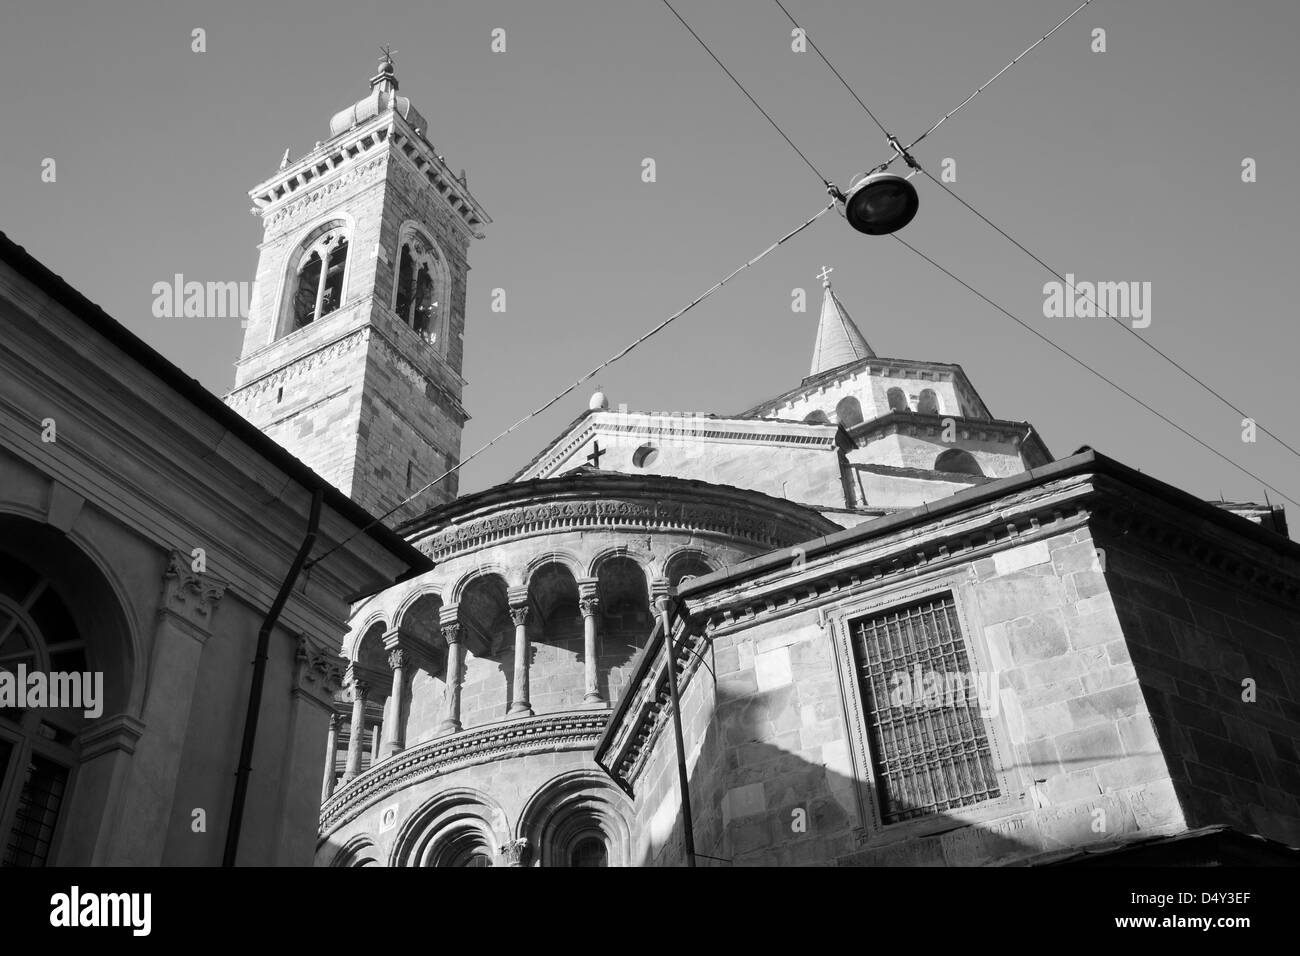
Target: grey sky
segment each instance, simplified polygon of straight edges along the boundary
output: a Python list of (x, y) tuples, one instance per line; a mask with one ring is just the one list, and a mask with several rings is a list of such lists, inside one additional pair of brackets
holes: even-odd
[[(429, 136), (496, 220), (472, 251), (466, 345), (467, 452), (682, 305), (817, 210), (826, 200), (813, 176), (659, 1), (430, 3), (42, 2), (7, 8), (0, 46), (4, 146), (0, 150), (0, 228), (217, 393), (229, 387), (242, 333), (237, 320), (151, 318), (152, 285), (179, 272), (198, 281), (252, 280), (260, 229), (245, 192), (274, 171), (286, 146), (298, 157), (328, 135), (329, 116), (365, 94), (379, 43), (393, 44), (402, 89), (430, 121)], [(1142, 333), (1297, 447), (1294, 418), (1296, 158), (1300, 153), (1294, 42), (1300, 31), (1297, 3), (1097, 0), (918, 147), (917, 159), (937, 175), (945, 157), (956, 159), (956, 191), (1058, 269), (1086, 280), (1151, 282), (1153, 324)], [(960, 362), (996, 416), (1032, 421), (1057, 456), (1086, 444), (1202, 496), (1262, 500), (1264, 489), (1036, 340), (888, 238), (860, 237), (831, 214), (599, 379), (612, 401), (645, 410), (738, 411), (799, 382), (814, 344), (820, 265), (833, 265), (836, 290), (879, 355)], [(786, 4), (889, 128), (910, 141), (1077, 5), (1073, 0), (918, 0), (896, 5), (794, 0)], [(929, 183), (918, 181), (922, 208), (904, 238), (1250, 470), (1300, 500), (1298, 461), (1268, 437), (1243, 445), (1237, 417), (1104, 319), (1043, 319), (1043, 284), (1052, 277)], [(768, 0), (674, 0), (675, 5), (816, 164), (840, 184), (889, 155), (882, 136), (814, 54), (790, 52), (790, 23)], [(589, 386), (466, 468), (465, 491), (505, 479), (586, 405)], [(792, 288), (808, 289), (809, 312), (791, 313)], [(507, 289), (508, 312), (490, 312), (491, 288)], [(190, 52), (191, 28), (207, 29), (207, 53)], [(40, 182), (42, 158), (57, 159), (58, 183)], [(1257, 159), (1259, 182), (1241, 183), (1240, 161)], [(507, 30), (507, 53), (489, 52), (492, 28)], [(658, 182), (641, 183), (642, 158), (656, 159)], [(1091, 53), (1091, 30), (1106, 29), (1108, 52)]]

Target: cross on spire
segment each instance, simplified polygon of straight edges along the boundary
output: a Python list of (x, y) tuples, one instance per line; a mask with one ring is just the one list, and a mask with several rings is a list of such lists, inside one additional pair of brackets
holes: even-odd
[(388, 44), (380, 45), (380, 50), (383, 55), (381, 59), (391, 64), (393, 61), (393, 55), (399, 51), (392, 50)]
[(829, 280), (829, 276), (833, 271), (833, 267), (823, 266), (821, 272), (817, 275), (822, 281), (824, 287), (829, 287), (830, 283)]

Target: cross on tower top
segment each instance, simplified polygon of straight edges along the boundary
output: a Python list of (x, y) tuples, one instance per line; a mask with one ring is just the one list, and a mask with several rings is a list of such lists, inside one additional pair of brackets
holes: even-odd
[(824, 265), (821, 272), (817, 275), (822, 281), (824, 287), (829, 287), (829, 275), (833, 272), (833, 268)]

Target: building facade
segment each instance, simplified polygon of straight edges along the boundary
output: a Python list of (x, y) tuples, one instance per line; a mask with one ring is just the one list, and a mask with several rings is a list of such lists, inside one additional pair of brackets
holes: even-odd
[[(6, 238), (0, 235), (0, 816), (0, 865), (220, 865), (225, 857), (259, 630), (271, 626), (240, 837), (230, 856), (239, 865), (304, 865), (314, 858), (323, 737), (343, 671), (338, 657), (352, 602), (430, 564), (427, 559), (308, 469)], [(316, 500), (316, 543), (337, 553), (291, 592), (274, 622), (267, 616), (308, 532)]]
[[(641, 412), (613, 405), (604, 393), (506, 483), (457, 499), (450, 489), (404, 513), (398, 531), (437, 566), (356, 605), (343, 654), (345, 677), (327, 738), (317, 863), (324, 866), (883, 865), (1042, 864), (1092, 852), (1199, 839), (1204, 833), (1260, 836), (1270, 848), (1300, 843), (1299, 679), (1300, 557), (1276, 508), (1205, 503), (1085, 449), (1057, 462), (1029, 422), (994, 417), (958, 364), (877, 356), (822, 272), (823, 296), (810, 373), (796, 386), (740, 413)], [(407, 189), (413, 108), (375, 95), (335, 118), (333, 139), (254, 193), (272, 225), (285, 209), (309, 209), (258, 271), (263, 302), (289, 301), (299, 259), (334, 221), (365, 237), (367, 279), (341, 297), (393, 295), (385, 263), (406, 255), (398, 220), (380, 201), (326, 181), (296, 198), (280, 187), (359, 137), (373, 136), (378, 179), (398, 170), (396, 185), (372, 184), (373, 196)], [(333, 326), (276, 339), (263, 322), (241, 361), (267, 348), (293, 356)], [(481, 213), (459, 190), (425, 191), (437, 208), (421, 224)], [(294, 427), (307, 462), (354, 444), (345, 427), (321, 443), (301, 420)], [(357, 376), (360, 408), (390, 405), (392, 380)], [(326, 380), (312, 375), (294, 400), (314, 409)], [(429, 412), (400, 390), (394, 404), (416, 419)]]

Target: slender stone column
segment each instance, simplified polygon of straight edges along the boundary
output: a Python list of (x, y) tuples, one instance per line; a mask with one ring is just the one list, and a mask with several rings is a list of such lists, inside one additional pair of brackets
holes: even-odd
[(605, 703), (598, 690), (598, 651), (597, 616), (599, 605), (599, 598), (594, 595), (580, 597), (579, 606), (583, 617), (584, 627), (585, 691), (584, 702), (594, 704)]
[(383, 727), (385, 722), (382, 718), (375, 723), (372, 734), (371, 749), (371, 765), (373, 766), (379, 759), (383, 734)]
[(354, 676), (350, 680), (353, 707), (346, 767), (341, 783), (347, 783), (359, 773), (361, 769), (363, 740), (365, 727), (364, 715), (368, 685)]
[(440, 726), (440, 732), (447, 735), (461, 731), (460, 712), (462, 654), (461, 625), (455, 620), (442, 624), (442, 635), (447, 643), (446, 682), (444, 698), (444, 718)]
[(406, 674), (410, 661), (409, 653), (399, 647), (389, 652), (388, 662), (393, 672), (393, 680), (388, 713), (384, 722), (386, 732), (381, 753), (385, 758), (401, 752), (404, 748), (406, 688)]
[(533, 714), (529, 699), (529, 659), (530, 644), (527, 632), (527, 622), (529, 611), (526, 596), (510, 605), (510, 614), (515, 627), (513, 699), (510, 704), (508, 714), (518, 716), (529, 716)]
[(329, 727), (327, 739), (327, 748), (321, 796), (322, 803), (328, 799), (334, 792), (337, 755), (338, 737), (338, 731), (341, 720), (340, 714), (332, 713), (329, 719)]

